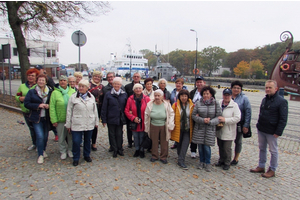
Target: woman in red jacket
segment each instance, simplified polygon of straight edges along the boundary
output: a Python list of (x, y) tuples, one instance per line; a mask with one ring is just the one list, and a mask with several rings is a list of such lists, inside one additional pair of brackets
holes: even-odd
[(133, 88), (134, 94), (129, 97), (125, 108), (125, 114), (130, 121), (137, 124), (136, 128), (131, 130), (133, 131), (132, 132), (134, 137), (134, 142), (136, 151), (135, 152), (134, 157), (136, 157), (140, 156), (140, 158), (144, 158), (145, 156), (144, 150), (141, 146), (145, 134), (144, 133), (145, 126), (144, 125), (144, 120), (145, 112), (147, 104), (150, 100), (150, 98), (142, 93), (143, 91), (143, 86), (138, 83), (133, 86)]

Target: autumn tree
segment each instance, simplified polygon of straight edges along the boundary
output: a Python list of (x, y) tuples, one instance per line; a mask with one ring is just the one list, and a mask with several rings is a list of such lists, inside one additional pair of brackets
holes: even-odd
[(208, 47), (203, 49), (200, 53), (200, 61), (201, 59), (200, 65), (200, 69), (206, 70), (209, 75), (210, 77), (211, 75), (211, 73), (216, 70), (221, 66), (222, 66), (224, 57), (226, 56), (226, 52), (225, 49), (218, 47), (214, 47), (210, 46)]
[(260, 60), (258, 59), (256, 60), (254, 60), (249, 63), (249, 75), (253, 77), (254, 74), (256, 78), (263, 78), (264, 74), (264, 66)]
[(244, 49), (239, 49), (238, 51), (229, 53), (228, 54), (225, 60), (224, 65), (226, 67), (230, 68), (232, 70), (242, 61), (250, 61), (250, 58), (252, 58), (252, 51), (254, 50)]
[(44, 34), (51, 36), (61, 36), (63, 32), (61, 28), (60, 28), (62, 24), (69, 25), (81, 21), (92, 22), (87, 17), (96, 16), (107, 12), (110, 8), (108, 2), (74, 1), (4, 1), (0, 3), (0, 15), (3, 21), (7, 20), (13, 33), (18, 51), (19, 61), (21, 69), (21, 75), (22, 83), (26, 82), (26, 72), (30, 65), (27, 52), (26, 41), (24, 35), (24, 30), (33, 36)]
[(243, 78), (246, 78), (248, 74), (250, 69), (249, 64), (248, 62), (244, 61), (240, 61), (237, 65), (233, 70), (235, 75)]

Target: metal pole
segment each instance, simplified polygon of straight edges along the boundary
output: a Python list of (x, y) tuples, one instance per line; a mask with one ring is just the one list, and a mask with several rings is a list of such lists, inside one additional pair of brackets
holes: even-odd
[(81, 48), (80, 40), (80, 36), (81, 32), (79, 29), (78, 33), (78, 37), (79, 51), (79, 70), (81, 73), (81, 69), (80, 58), (81, 54), (80, 53), (80, 46)]
[(2, 61), (2, 73), (3, 87), (3, 97), (5, 97), (5, 79), (4, 66), (4, 58)]
[(11, 66), (10, 59), (8, 59), (9, 61), (9, 67), (8, 65), (9, 69), (9, 83), (10, 97), (10, 101), (12, 97), (11, 84)]
[(132, 78), (131, 74), (132, 68), (132, 55), (131, 44), (130, 46), (130, 80), (132, 83)]
[(195, 29), (190, 29), (190, 31), (192, 31), (196, 33), (196, 55), (194, 68), (195, 74), (195, 81), (194, 86), (196, 89), (196, 82), (197, 68), (197, 56), (198, 42), (197, 31), (193, 30)]

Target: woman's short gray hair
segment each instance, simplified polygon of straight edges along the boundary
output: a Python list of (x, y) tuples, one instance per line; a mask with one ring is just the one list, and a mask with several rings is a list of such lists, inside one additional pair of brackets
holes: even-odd
[(121, 85), (122, 83), (122, 78), (118, 77), (116, 77), (114, 78), (112, 83), (119, 82)]
[(134, 83), (133, 90), (133, 92), (136, 88), (140, 88), (143, 89), (143, 86), (141, 84), (137, 83), (135, 85)]
[(161, 82), (161, 81), (165, 81), (165, 82), (167, 86), (167, 80), (164, 78), (162, 78), (158, 80), (158, 88), (159, 86)]
[(163, 92), (161, 89), (158, 89), (154, 91), (154, 94), (158, 93), (158, 95), (159, 93), (162, 97), (164, 93)]

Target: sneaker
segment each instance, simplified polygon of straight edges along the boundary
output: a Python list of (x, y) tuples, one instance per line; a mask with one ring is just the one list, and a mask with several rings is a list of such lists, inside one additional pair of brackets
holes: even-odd
[(211, 172), (211, 167), (212, 169), (211, 164), (206, 164), (205, 169), (207, 172)]
[(205, 163), (201, 162), (200, 162), (197, 168), (201, 170), (204, 168), (205, 168)]
[(32, 146), (28, 147), (28, 151), (30, 151), (36, 149), (36, 145), (30, 145)]
[(58, 142), (58, 136), (56, 134), (54, 141), (57, 142)]
[(196, 158), (196, 152), (191, 152), (191, 158), (194, 159)]
[(72, 151), (68, 151), (68, 156), (71, 158), (73, 158), (73, 154)]
[(47, 154), (44, 150), (43, 155), (43, 157), (46, 158), (49, 156)]
[(67, 154), (66, 153), (62, 153), (61, 156), (62, 161), (63, 160), (67, 158)]
[(44, 158), (41, 154), (38, 158), (37, 163), (39, 164), (43, 164), (44, 160)]

